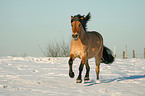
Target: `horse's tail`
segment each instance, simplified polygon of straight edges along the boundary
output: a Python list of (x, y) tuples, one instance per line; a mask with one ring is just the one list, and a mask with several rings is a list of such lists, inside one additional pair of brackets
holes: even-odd
[(102, 60), (101, 63), (110, 64), (114, 62), (113, 52), (108, 48), (104, 46), (103, 47), (103, 55), (101, 59)]

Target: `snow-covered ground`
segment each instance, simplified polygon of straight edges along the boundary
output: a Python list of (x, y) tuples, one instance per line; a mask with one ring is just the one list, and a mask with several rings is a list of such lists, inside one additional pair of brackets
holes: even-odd
[[(64, 58), (60, 57), (54, 58), (50, 58), (42, 57), (38, 58), (34, 57), (13, 57), (7, 56), (9, 57), (0, 57), (0, 96), (145, 96), (145, 59), (116, 59), (114, 63), (110, 65), (101, 64), (100, 81), (102, 82), (99, 84), (95, 83), (96, 78), (95, 67), (94, 59), (90, 59), (89, 62), (91, 68), (90, 77), (91, 80), (88, 83), (84, 82), (80, 84), (76, 83), (75, 84), (78, 72), (78, 68), (80, 63), (80, 59), (76, 59), (74, 62), (74, 66), (73, 66), (75, 74), (75, 78), (69, 78), (68, 73), (68, 57)], [(84, 67), (83, 74), (83, 78), (85, 73), (85, 69)]]

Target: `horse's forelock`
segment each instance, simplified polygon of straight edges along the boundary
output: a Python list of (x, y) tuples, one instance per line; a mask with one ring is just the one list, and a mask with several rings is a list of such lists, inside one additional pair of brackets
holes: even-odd
[(81, 21), (81, 17), (83, 17), (79, 14), (77, 15), (75, 15), (71, 21), (71, 22), (76, 21)]

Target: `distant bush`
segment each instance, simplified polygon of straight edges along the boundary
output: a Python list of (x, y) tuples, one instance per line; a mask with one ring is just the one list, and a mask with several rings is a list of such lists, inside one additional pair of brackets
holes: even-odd
[(60, 41), (62, 42), (53, 42), (49, 43), (47, 47), (43, 50), (41, 49), (42, 52), (44, 56), (49, 57), (68, 57), (69, 55), (69, 44), (64, 41)]

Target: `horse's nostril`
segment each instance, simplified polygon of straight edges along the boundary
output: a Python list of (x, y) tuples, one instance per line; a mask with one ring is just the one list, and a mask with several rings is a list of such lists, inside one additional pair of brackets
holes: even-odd
[(79, 37), (78, 36), (78, 34), (74, 35), (73, 33), (72, 37), (75, 38)]
[(74, 34), (72, 36), (74, 39)]
[(74, 35), (74, 33), (72, 36), (73, 38), (77, 38), (78, 35)]

